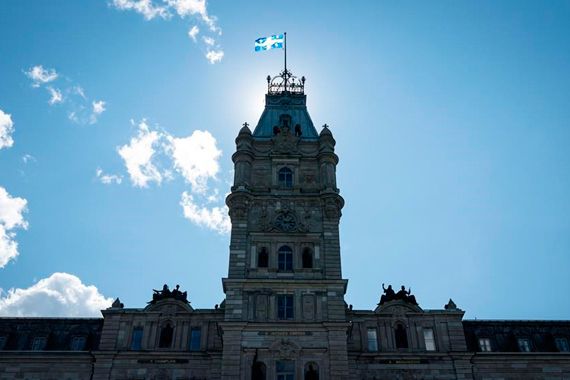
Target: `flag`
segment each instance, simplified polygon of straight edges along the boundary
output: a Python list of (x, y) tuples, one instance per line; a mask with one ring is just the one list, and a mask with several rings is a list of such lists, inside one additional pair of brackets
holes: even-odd
[(278, 35), (273, 35), (269, 37), (262, 37), (255, 40), (255, 51), (262, 51), (277, 48), (283, 48), (284, 44), (284, 37), (283, 33)]

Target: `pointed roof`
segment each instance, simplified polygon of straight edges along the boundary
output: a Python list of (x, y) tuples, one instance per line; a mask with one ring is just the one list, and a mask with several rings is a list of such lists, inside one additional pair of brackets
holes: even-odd
[(253, 132), (253, 137), (260, 139), (271, 139), (274, 135), (274, 127), (281, 127), (286, 123), (293, 130), (298, 124), (301, 130), (301, 139), (306, 139), (311, 140), (318, 139), (318, 134), (314, 126), (306, 106), (306, 96), (304, 92), (305, 77), (299, 79), (286, 69), (281, 74), (273, 78), (267, 76), (268, 88), (268, 92), (265, 98), (265, 108)]

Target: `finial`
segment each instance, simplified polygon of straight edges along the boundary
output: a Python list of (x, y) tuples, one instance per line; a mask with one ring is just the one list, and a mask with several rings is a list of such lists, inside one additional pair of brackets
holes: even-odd
[(323, 128), (327, 129), (330, 127), (325, 123), (323, 126)]
[(246, 128), (250, 126), (249, 125), (247, 122), (245, 122), (242, 124), (244, 128), (245, 126)]

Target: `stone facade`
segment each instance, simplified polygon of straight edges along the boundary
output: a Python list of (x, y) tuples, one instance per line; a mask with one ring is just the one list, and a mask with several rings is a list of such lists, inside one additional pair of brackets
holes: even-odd
[(570, 379), (570, 322), (522, 321), (464, 321), (463, 312), (451, 301), (440, 310), (424, 310), (403, 290), (396, 295), (387, 293), (375, 310), (353, 310), (344, 301), (348, 281), (342, 277), (340, 256), (339, 225), (344, 201), (337, 189), (335, 139), (326, 125), (318, 134), (307, 111), (304, 78), (298, 80), (287, 71), (269, 81), (265, 109), (253, 133), (245, 123), (236, 139), (234, 183), (226, 200), (232, 224), (230, 243), (228, 276), (223, 279), (224, 303), (213, 309), (193, 309), (180, 289), (156, 291), (146, 308), (126, 308), (117, 300), (112, 307), (102, 312), (103, 319), (58, 319), (10, 318), (0, 319), (0, 379), (178, 379), (279, 379)]

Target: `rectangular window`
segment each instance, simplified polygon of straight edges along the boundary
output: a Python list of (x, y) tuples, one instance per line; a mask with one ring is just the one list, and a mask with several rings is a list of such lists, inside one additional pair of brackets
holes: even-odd
[(489, 338), (480, 338), (478, 339), (479, 347), (481, 352), (491, 352), (492, 350), (491, 346), (491, 342)]
[(283, 320), (290, 320), (294, 318), (294, 307), (293, 303), (294, 299), (293, 295), (277, 295), (277, 299), (278, 319)]
[(131, 350), (132, 350), (136, 351), (141, 350), (142, 346), (143, 328), (141, 327), (135, 327), (133, 330), (132, 334), (131, 345)]
[(73, 337), (71, 343), (71, 350), (76, 351), (82, 351), (85, 349), (86, 339), (85, 337), (81, 336), (75, 336), (77, 337)]
[(192, 327), (191, 329), (189, 346), (189, 350), (192, 351), (200, 351), (201, 347), (201, 328), (199, 327)]
[(4, 350), (5, 346), (6, 346), (7, 338), (6, 336), (0, 336), (0, 350)]
[(434, 332), (432, 328), (424, 328), (423, 331), (425, 346), (427, 351), (436, 351), (436, 347), (434, 335)]
[(531, 349), (531, 344), (530, 339), (526, 338), (521, 338), (517, 339), (519, 350), (522, 352), (529, 352), (533, 349)]
[(45, 349), (46, 348), (47, 338), (45, 337), (35, 337), (32, 342), (32, 346), (31, 349), (35, 351), (40, 351)]
[(569, 352), (570, 350), (569, 343), (568, 345), (568, 340), (565, 338), (556, 338), (555, 341), (556, 346), (559, 352)]
[(277, 380), (294, 380), (295, 378), (295, 366), (294, 361), (288, 360), (281, 360), (276, 362), (276, 370)]
[(367, 343), (368, 351), (371, 352), (377, 352), (378, 350), (377, 328), (368, 328), (367, 331)]

